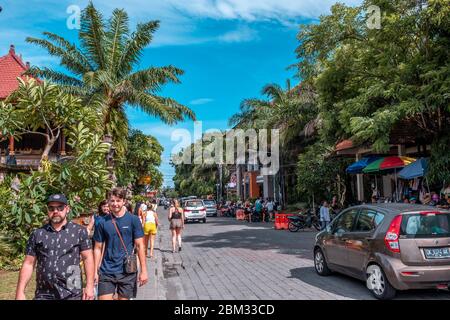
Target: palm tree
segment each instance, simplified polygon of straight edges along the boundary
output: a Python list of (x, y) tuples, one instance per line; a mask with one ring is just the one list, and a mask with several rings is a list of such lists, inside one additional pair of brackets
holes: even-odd
[(34, 76), (44, 78), (61, 85), (63, 89), (69, 93), (82, 97), (86, 104), (98, 107), (102, 117), (104, 132), (113, 136), (118, 153), (124, 154), (128, 129), (128, 122), (125, 112), (125, 104), (139, 108), (148, 114), (158, 117), (166, 123), (172, 124), (187, 117), (195, 121), (195, 116), (192, 110), (172, 99), (156, 95), (163, 85), (167, 83), (180, 83), (178, 76), (182, 75), (183, 71), (171, 65), (162, 67), (151, 67), (141, 70), (135, 71), (134, 67), (138, 64), (144, 48), (151, 43), (154, 32), (159, 28), (159, 21), (152, 21), (138, 24), (135, 32), (131, 33), (128, 26), (129, 22), (127, 13), (121, 9), (115, 9), (110, 18), (106, 23), (101, 14), (91, 2), (82, 12), (81, 19), (81, 29), (79, 33), (80, 46), (77, 47), (62, 37), (50, 32), (44, 32), (45, 39), (27, 37), (27, 41), (44, 48), (52, 55), (60, 58), (60, 62), (70, 73), (68, 74), (47, 68), (31, 67), (28, 73)]
[(280, 130), (281, 134), (281, 144), (285, 145), (300, 135), (310, 135), (315, 127), (320, 123), (317, 113), (316, 100), (316, 95), (310, 86), (303, 83), (291, 89), (290, 81), (286, 80), (286, 90), (277, 84), (268, 84), (263, 88), (261, 93), (269, 98), (268, 100), (256, 99), (246, 99), (241, 103), (240, 112), (232, 116), (229, 120), (229, 125), (241, 128), (256, 128), (260, 129), (267, 128), (276, 128)]

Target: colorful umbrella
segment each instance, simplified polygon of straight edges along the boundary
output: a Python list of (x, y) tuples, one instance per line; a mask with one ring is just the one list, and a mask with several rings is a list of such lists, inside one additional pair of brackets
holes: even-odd
[(399, 178), (410, 180), (415, 178), (424, 176), (427, 171), (428, 165), (428, 159), (426, 158), (421, 158), (416, 161), (403, 168), (399, 173)]
[(384, 157), (374, 161), (367, 166), (363, 169), (363, 173), (378, 173), (378, 172), (386, 170), (402, 168), (406, 166), (415, 161), (415, 159), (413, 158), (401, 156), (387, 156), (389, 157)]
[(365, 157), (360, 160), (355, 162), (346, 168), (346, 172), (351, 174), (355, 174), (362, 173), (362, 170), (368, 165), (374, 161), (379, 159), (381, 157), (377, 156), (368, 156), (370, 157)]

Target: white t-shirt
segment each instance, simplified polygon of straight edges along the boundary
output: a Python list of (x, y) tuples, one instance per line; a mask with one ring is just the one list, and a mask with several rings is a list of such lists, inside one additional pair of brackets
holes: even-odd
[(146, 223), (155, 223), (156, 220), (155, 217), (154, 211), (150, 210), (149, 209), (146, 213)]

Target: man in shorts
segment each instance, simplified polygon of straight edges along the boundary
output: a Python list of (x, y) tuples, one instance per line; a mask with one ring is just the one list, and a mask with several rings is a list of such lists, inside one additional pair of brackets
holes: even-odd
[[(27, 243), (25, 260), (21, 269), (16, 291), (16, 300), (25, 300), (25, 289), (32, 275), (35, 263), (37, 263), (36, 270), (36, 283), (35, 300), (94, 300), (94, 262), (92, 250), (92, 243), (88, 236), (86, 228), (67, 220), (67, 215), (70, 210), (65, 195), (61, 194), (54, 194), (47, 199), (47, 211), (49, 222), (32, 233)], [(80, 262), (80, 257), (83, 259), (86, 277), (86, 286), (83, 292)]]
[[(112, 300), (116, 292), (119, 300), (128, 300), (136, 296), (138, 280), (140, 286), (144, 285), (148, 281), (143, 230), (140, 218), (127, 211), (125, 207), (126, 191), (120, 188), (115, 188), (108, 193), (108, 198), (110, 209), (110, 215), (106, 216), (99, 224), (95, 231), (94, 236), (95, 245), (94, 250), (95, 269), (96, 273), (95, 279), (98, 281), (98, 300)], [(138, 254), (140, 265), (140, 273), (127, 273), (124, 267), (124, 263), (127, 255), (133, 255), (135, 247)], [(104, 254), (102, 259), (102, 245), (105, 244)]]

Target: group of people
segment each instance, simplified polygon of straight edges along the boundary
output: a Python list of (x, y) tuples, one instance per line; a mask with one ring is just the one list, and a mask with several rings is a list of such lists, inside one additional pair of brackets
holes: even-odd
[[(25, 292), (36, 265), (36, 281), (35, 300), (92, 300), (96, 298), (100, 300), (128, 300), (136, 297), (138, 285), (143, 287), (148, 281), (147, 263), (146, 258), (152, 258), (155, 240), (159, 224), (156, 202), (146, 202), (138, 204), (134, 213), (131, 204), (126, 198), (126, 190), (121, 188), (113, 188), (99, 205), (97, 214), (94, 215), (87, 227), (68, 220), (70, 208), (65, 194), (53, 194), (47, 200), (47, 212), (48, 222), (32, 232), (26, 246), (26, 254), (19, 275), (16, 291), (16, 300), (26, 299)], [(172, 235), (172, 252), (181, 251), (181, 234), (184, 227), (184, 212), (175, 199), (169, 211), (170, 228)], [(84, 276), (82, 276), (82, 265), (84, 269)]]
[(404, 203), (419, 204), (427, 205), (432, 206), (439, 208), (446, 209), (450, 209), (450, 192), (447, 194), (443, 194), (443, 196), (435, 192), (430, 192), (432, 193), (426, 193), (421, 199), (413, 196), (409, 197), (405, 197), (403, 200)]
[[(278, 206), (279, 206), (277, 202), (270, 198), (263, 199), (262, 197), (256, 199), (254, 204), (248, 199), (244, 202), (243, 207), (245, 211), (245, 214), (249, 222), (251, 222), (251, 216), (254, 214), (260, 217), (261, 221), (266, 221), (267, 217), (270, 221), (273, 221), (275, 212), (279, 209)], [(243, 204), (239, 203), (238, 202), (238, 206)]]

